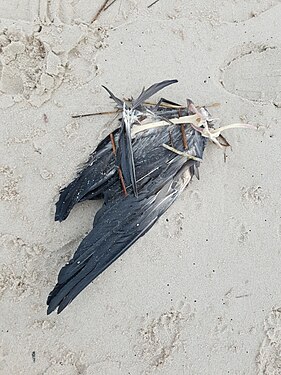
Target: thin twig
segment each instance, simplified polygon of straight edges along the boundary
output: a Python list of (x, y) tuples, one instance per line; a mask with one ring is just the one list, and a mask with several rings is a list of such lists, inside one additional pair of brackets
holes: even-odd
[(149, 8), (156, 4), (158, 1), (159, 3), (159, 0), (155, 0), (154, 2), (147, 6), (149, 7), (146, 8)]
[[(123, 191), (125, 196), (127, 196), (128, 195), (126, 187), (124, 180), (122, 171), (120, 167), (118, 167), (118, 173), (121, 184), (122, 190)], [(115, 143), (114, 136), (111, 132), (110, 134), (110, 138), (112, 146), (112, 151), (115, 157), (116, 157), (116, 147)]]
[(195, 115), (185, 116), (171, 119), (170, 122), (165, 121), (161, 121), (150, 123), (138, 125), (133, 125), (131, 134), (133, 136), (138, 133), (149, 129), (156, 128), (164, 126), (169, 126), (171, 121), (173, 125), (174, 124), (185, 124), (196, 125), (200, 126), (200, 123), (203, 119), (196, 114)]
[(110, 134), (110, 138), (112, 146), (112, 150), (115, 157), (116, 155), (116, 148), (113, 134), (111, 132)]
[(181, 131), (182, 135), (183, 145), (184, 149), (187, 149), (188, 147), (186, 134), (185, 130), (185, 126), (183, 123), (181, 126)]
[(110, 114), (114, 114), (120, 112), (118, 111), (107, 111), (105, 112), (88, 113), (86, 114), (73, 115), (70, 117), (75, 118), (79, 118), (93, 116), (105, 115)]
[(112, 4), (116, 2), (116, 0), (114, 0), (104, 8), (103, 11), (105, 11), (112, 5), (114, 5)]
[[(162, 104), (162, 102), (159, 106), (159, 107), (168, 108), (181, 109), (185, 109), (186, 107), (187, 106), (178, 105), (166, 104)], [(156, 103), (148, 101), (146, 101), (142, 104), (147, 105), (156, 106)]]
[[(181, 130), (183, 145), (184, 149), (187, 149), (188, 147), (186, 134), (185, 130), (185, 126), (183, 123), (181, 126)], [(178, 112), (179, 113), (179, 117), (183, 116), (182, 115), (182, 112), (180, 108)]]
[(186, 159), (191, 159), (197, 161), (202, 162), (202, 159), (195, 156), (186, 152), (183, 152), (174, 148), (169, 146), (170, 145), (165, 144), (162, 144), (163, 147), (172, 152), (177, 153), (175, 154), (188, 158)]
[(124, 180), (121, 168), (119, 166), (118, 169), (118, 173), (120, 180), (122, 188), (123, 191), (125, 196), (128, 196), (127, 189), (126, 191), (126, 186)]
[(104, 2), (97, 12), (93, 18), (91, 22), (92, 23), (96, 21), (100, 15), (106, 8), (107, 7), (110, 0), (105, 0)]

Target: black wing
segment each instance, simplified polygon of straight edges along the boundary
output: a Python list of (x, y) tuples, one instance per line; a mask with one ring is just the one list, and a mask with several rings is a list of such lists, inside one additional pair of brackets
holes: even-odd
[[(112, 144), (108, 135), (98, 146), (82, 170), (72, 182), (66, 187), (60, 191), (60, 196), (58, 201), (56, 204), (56, 208), (55, 221), (62, 221), (66, 219), (74, 205), (79, 202), (89, 198), (90, 194), (90, 199), (99, 198), (103, 195), (104, 187), (111, 178), (113, 183), (117, 180), (115, 158), (112, 149)], [(113, 134), (116, 143), (119, 136), (120, 129), (117, 129)]]
[(192, 172), (194, 161), (186, 161), (180, 157), (176, 157), (162, 172), (156, 179), (151, 178), (145, 183), (138, 197), (136, 197), (132, 194), (127, 197), (120, 195), (118, 199), (107, 201), (96, 215), (92, 230), (81, 243), (71, 261), (60, 270), (57, 284), (48, 297), (48, 314), (58, 308), (58, 314), (90, 283), (131, 246), (135, 241), (149, 230), (155, 222), (168, 208), (192, 178)]

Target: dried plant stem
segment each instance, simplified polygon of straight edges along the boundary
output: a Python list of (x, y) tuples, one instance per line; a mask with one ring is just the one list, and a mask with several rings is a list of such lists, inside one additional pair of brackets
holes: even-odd
[(151, 3), (151, 4), (146, 7), (149, 8), (150, 8), (158, 2), (159, 2), (159, 0), (155, 0), (155, 1)]
[(202, 159), (195, 156), (186, 152), (183, 152), (174, 148), (169, 146), (170, 145), (164, 144), (163, 143), (163, 147), (172, 152), (176, 153), (176, 154), (187, 158), (190, 159), (197, 161), (202, 162)]
[(181, 132), (182, 136), (183, 144), (184, 149), (187, 149), (188, 148), (187, 139), (185, 129), (185, 127), (183, 123), (181, 126)]
[(97, 116), (111, 114), (115, 114), (119, 112), (120, 111), (105, 111), (107, 112), (102, 112), (90, 113), (75, 115), (70, 116), (73, 118), (79, 118), (93, 116)]
[[(125, 196), (127, 196), (128, 195), (122, 171), (120, 167), (118, 167), (118, 173), (121, 184), (122, 190)], [(112, 146), (112, 151), (115, 157), (116, 157), (116, 147), (115, 143), (114, 136), (111, 132), (110, 134), (110, 138)]]
[(91, 23), (95, 22), (103, 11), (108, 7), (108, 2), (109, 4), (110, 0), (105, 0), (104, 2), (95, 15), (92, 20)]
[(115, 157), (116, 155), (116, 147), (113, 134), (111, 132), (110, 134), (110, 138), (112, 146), (112, 151), (114, 155)]
[(122, 171), (120, 167), (118, 167), (118, 173), (122, 188), (122, 190), (125, 196), (127, 196), (128, 195), (125, 183), (123, 176)]
[(131, 134), (132, 136), (142, 131), (154, 128), (165, 126), (169, 126), (171, 124), (169, 123), (176, 124), (193, 124), (199, 126), (202, 119), (199, 115), (195, 114), (196, 115), (184, 116), (177, 118), (172, 119), (168, 122), (164, 120), (156, 122), (140, 125), (133, 125)]
[(105, 11), (106, 10), (117, 1), (115, 0), (113, 0), (111, 3), (106, 6), (103, 10)]

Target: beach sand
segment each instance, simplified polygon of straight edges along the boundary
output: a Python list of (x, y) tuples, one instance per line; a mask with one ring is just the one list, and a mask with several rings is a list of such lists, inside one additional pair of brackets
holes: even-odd
[[(280, 202), (281, 96), (280, 87), (281, 36), (280, 29), (281, 5), (279, 0), (174, 0), (160, 0), (148, 8), (153, 0), (117, 0), (92, 22), (102, 3), (88, 0), (15, 0), (0, 2), (0, 109), (1, 113), (0, 182), (0, 289), (1, 307), (0, 374), (123, 375), (155, 374), (168, 375), (224, 375), (281, 374), (281, 320), (280, 253), (281, 221)], [(100, 85), (106, 85), (119, 97), (137, 96), (142, 87), (161, 80), (178, 78), (179, 83), (166, 88), (155, 100), (161, 96), (184, 104), (189, 97), (198, 105), (214, 105), (209, 109), (220, 125), (243, 121), (259, 126), (257, 130), (229, 130), (224, 134), (232, 146), (227, 152), (226, 163), (222, 150), (209, 143), (200, 170), (200, 181), (194, 179), (188, 188), (151, 230), (78, 296), (62, 314), (46, 316), (46, 300), (57, 279), (58, 271), (73, 254), (81, 240), (91, 228), (94, 215), (102, 202), (88, 202), (78, 205), (64, 223), (54, 223), (55, 204), (60, 188), (68, 184), (99, 142), (116, 124), (109, 125), (110, 116), (73, 119), (72, 114), (112, 110), (114, 105)]]

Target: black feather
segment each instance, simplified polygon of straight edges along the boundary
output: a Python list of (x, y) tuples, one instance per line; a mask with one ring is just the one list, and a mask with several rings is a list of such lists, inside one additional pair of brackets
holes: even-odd
[(142, 92), (139, 96), (133, 103), (133, 107), (134, 109), (140, 106), (144, 101), (148, 99), (153, 95), (167, 86), (178, 82), (179, 81), (175, 79), (173, 80), (166, 80), (152, 85), (147, 89)]

